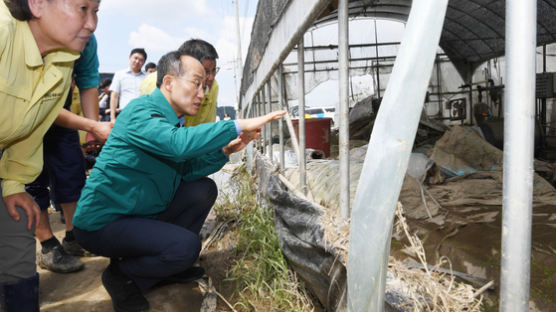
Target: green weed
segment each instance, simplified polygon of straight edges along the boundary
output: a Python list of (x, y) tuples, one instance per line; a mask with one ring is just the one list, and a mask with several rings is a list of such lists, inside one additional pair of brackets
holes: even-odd
[(286, 260), (281, 251), (279, 240), (274, 231), (274, 211), (270, 208), (266, 209), (257, 203), (256, 197), (251, 178), (243, 168), (239, 173), (233, 177), (238, 187), (237, 198), (231, 198), (217, 209), (217, 218), (237, 218), (239, 225), (237, 231), (238, 238), (237, 259), (228, 272), (228, 279), (236, 282), (238, 299), (234, 307), (239, 311), (314, 311), (312, 304), (308, 299), (302, 284), (288, 267)]

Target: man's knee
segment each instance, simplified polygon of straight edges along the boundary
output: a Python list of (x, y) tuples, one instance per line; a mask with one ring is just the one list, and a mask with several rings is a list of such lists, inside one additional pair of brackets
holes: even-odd
[(175, 242), (170, 245), (171, 247), (166, 250), (163, 256), (163, 261), (169, 264), (171, 264), (179, 268), (186, 268), (192, 265), (197, 259), (200, 253), (201, 249), (201, 242), (197, 235), (192, 234), (190, 235), (185, 235), (175, 240)]
[(212, 203), (213, 204), (215, 202), (218, 195), (218, 189), (216, 183), (211, 179), (207, 177), (204, 178), (200, 180), (203, 184), (203, 188), (205, 189), (207, 198), (207, 201)]

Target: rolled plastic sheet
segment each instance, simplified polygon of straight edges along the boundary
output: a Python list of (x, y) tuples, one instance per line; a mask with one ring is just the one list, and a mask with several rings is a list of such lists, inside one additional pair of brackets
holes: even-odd
[(398, 56), (374, 126), (352, 209), (350, 232), (350, 244), (348, 260), (348, 311), (384, 311), (384, 296), (393, 219), (395, 209), (406, 171), (431, 75), (447, 8), (448, 0), (414, 0)]

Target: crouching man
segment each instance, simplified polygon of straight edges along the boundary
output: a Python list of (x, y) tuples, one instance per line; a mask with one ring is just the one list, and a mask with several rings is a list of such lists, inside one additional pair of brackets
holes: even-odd
[(93, 253), (111, 258), (111, 262), (102, 275), (103, 285), (112, 298), (113, 305), (116, 311), (146, 311), (149, 305), (142, 293), (158, 284), (172, 282), (187, 282), (202, 276), (202, 268), (192, 266), (198, 257), (201, 249), (201, 242), (198, 234), (217, 196), (217, 188), (214, 182), (206, 176), (221, 169), (231, 153), (239, 151), (255, 138), (263, 125), (284, 115), (285, 111), (274, 112), (264, 116), (250, 119), (203, 124), (191, 128), (179, 127), (179, 117), (197, 114), (204, 96), (205, 70), (199, 61), (192, 57), (171, 51), (160, 59), (158, 66), (157, 89), (151, 94), (133, 100), (119, 116), (82, 192), (74, 218), (74, 235), (80, 245)]

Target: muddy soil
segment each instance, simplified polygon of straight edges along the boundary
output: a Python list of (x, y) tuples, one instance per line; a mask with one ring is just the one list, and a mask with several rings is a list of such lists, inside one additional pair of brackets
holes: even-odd
[[(447, 256), (451, 261), (453, 270), (495, 281), (495, 289), (485, 293), (485, 311), (498, 311), (501, 247), (501, 228), (502, 206), (485, 206), (466, 209), (459, 207), (444, 207), (442, 212), (449, 219), (471, 220), (477, 215), (490, 216), (482, 222), (470, 222), (466, 224), (461, 224), (449, 222), (441, 226), (422, 220), (407, 220), (411, 230), (418, 233), (424, 244), (429, 262), (433, 264), (437, 262), (439, 256)], [(532, 242), (530, 303), (531, 311), (556, 311), (556, 206), (535, 207), (533, 217), (533, 231)], [(396, 257), (402, 259), (406, 257), (401, 250), (402, 244), (407, 244), (402, 240), (401, 242), (394, 239), (392, 243), (392, 254)]]

